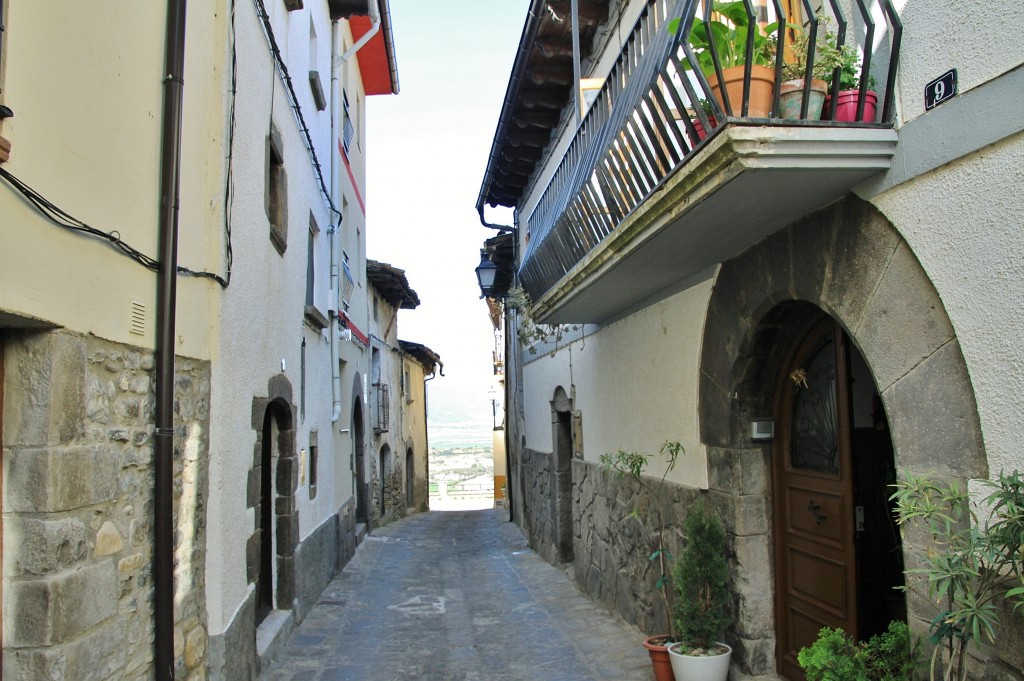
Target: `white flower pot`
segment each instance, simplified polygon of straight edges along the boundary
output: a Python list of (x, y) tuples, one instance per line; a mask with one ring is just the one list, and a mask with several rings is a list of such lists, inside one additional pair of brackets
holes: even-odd
[(678, 643), (669, 646), (668, 650), (673, 671), (676, 681), (726, 681), (728, 677), (732, 648), (723, 643), (715, 643), (726, 651), (717, 655), (693, 656), (679, 652), (683, 645)]

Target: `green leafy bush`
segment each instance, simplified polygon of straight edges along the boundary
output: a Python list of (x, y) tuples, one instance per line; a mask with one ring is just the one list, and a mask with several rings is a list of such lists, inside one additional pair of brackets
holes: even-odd
[(814, 644), (799, 651), (798, 661), (809, 681), (911, 681), (920, 658), (919, 646), (912, 640), (907, 623), (895, 621), (890, 623), (887, 631), (873, 637), (867, 642), (857, 642), (840, 629), (823, 628)]
[[(931, 679), (966, 679), (966, 648), (970, 641), (985, 638), (994, 643), (1002, 612), (1001, 599), (1014, 604), (1014, 614), (1024, 602), (1024, 589), (1018, 586), (1024, 578), (1024, 480), (1017, 470), (1010, 474), (1002, 473), (994, 480), (983, 483), (994, 491), (981, 504), (981, 511), (973, 504), (967, 491), (955, 483), (941, 484), (907, 473), (893, 495), (900, 525), (923, 524), (933, 543), (925, 557), (925, 566), (907, 571), (924, 575), (928, 579), (930, 600), (938, 606), (938, 612), (931, 623), (931, 642), (935, 645), (931, 662)], [(943, 672), (937, 669), (944, 653)]]

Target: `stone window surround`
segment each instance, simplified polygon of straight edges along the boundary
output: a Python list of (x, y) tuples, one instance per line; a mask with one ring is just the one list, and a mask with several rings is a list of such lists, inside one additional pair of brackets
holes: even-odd
[(277, 252), (283, 256), (287, 248), (288, 225), (287, 220), (287, 179), (282, 141), (276, 126), (271, 125), (271, 129), (266, 139), (265, 148), (265, 185), (264, 192), (266, 213), (269, 223), (269, 237)]

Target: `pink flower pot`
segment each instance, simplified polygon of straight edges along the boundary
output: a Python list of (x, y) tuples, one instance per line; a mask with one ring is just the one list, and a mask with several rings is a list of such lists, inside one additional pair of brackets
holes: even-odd
[[(855, 122), (858, 100), (859, 90), (843, 90), (838, 93), (835, 121)], [(877, 93), (869, 90), (865, 95), (864, 111), (860, 122), (876, 123), (876, 115)], [(823, 111), (827, 114), (831, 109), (831, 97), (826, 97)]]

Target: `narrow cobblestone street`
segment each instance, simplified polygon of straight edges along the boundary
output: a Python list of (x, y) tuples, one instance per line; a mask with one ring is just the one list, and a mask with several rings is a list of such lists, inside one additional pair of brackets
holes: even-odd
[(563, 572), (543, 561), (528, 548), (516, 525), (507, 522), (507, 510), (423, 513), (380, 528), (366, 538), (345, 570), (328, 586), (318, 602), (262, 677), (262, 681), (394, 680), (425, 679), (436, 681), (588, 681), (593, 680), (650, 681), (651, 669), (639, 635), (582, 595)]

